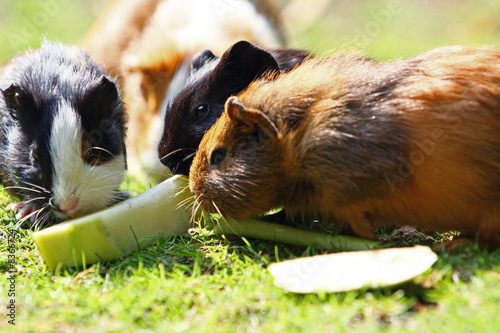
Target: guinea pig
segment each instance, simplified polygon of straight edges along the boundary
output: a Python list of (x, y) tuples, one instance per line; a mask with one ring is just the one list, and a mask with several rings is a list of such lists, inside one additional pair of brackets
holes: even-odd
[(246, 41), (240, 41), (232, 46), (219, 58), (208, 50), (201, 51), (193, 57), (191, 75), (186, 85), (176, 96), (168, 107), (165, 115), (163, 135), (158, 148), (159, 158), (174, 174), (183, 174), (188, 175), (190, 166), (196, 150), (205, 132), (213, 125), (223, 112), (225, 102), (229, 97), (242, 91), (254, 80), (270, 71), (289, 71), (309, 57), (309, 53), (301, 50), (284, 50), (280, 49), (264, 50)]
[(224, 52), (229, 46), (242, 39), (252, 41), (263, 47), (276, 48), (283, 46), (283, 35), (281, 31), (280, 14), (275, 0), (242, 0), (238, 1), (204, 0), (123, 0), (113, 2), (110, 8), (103, 13), (85, 37), (82, 44), (85, 49), (114, 74), (118, 75), (129, 117), (127, 137), (127, 150), (129, 173), (140, 176), (147, 175), (160, 180), (170, 174), (168, 168), (161, 164), (158, 158), (158, 144), (162, 135), (165, 110), (172, 97), (183, 87), (189, 75), (189, 67), (193, 55), (204, 49), (210, 49), (217, 54)]
[(410, 59), (385, 64), (343, 54), (321, 59), (313, 58), (292, 71), (267, 80), (255, 81), (242, 93), (227, 100), (224, 113), (212, 128), (204, 135), (190, 170), (190, 188), (199, 204), (207, 210), (240, 219), (260, 215), (276, 207), (282, 207), (290, 216), (317, 216), (325, 223), (347, 223), (358, 236), (375, 239), (373, 227), (405, 224), (431, 231), (458, 231), (467, 236), (476, 236), (483, 246), (499, 246), (500, 235), (500, 49), (495, 47), (452, 46), (435, 49)]
[(75, 47), (69, 47), (56, 43), (45, 41), (40, 49), (18, 55), (2, 67), (0, 81), (0, 173), (2, 182), (20, 198), (21, 214), (35, 218), (38, 224), (50, 224), (98, 210), (114, 203), (126, 169), (125, 135), (126, 129), (126, 117), (117, 83), (84, 51)]

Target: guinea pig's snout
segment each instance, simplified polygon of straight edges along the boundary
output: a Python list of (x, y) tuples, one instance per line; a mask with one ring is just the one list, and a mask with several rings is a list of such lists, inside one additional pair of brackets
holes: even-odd
[(73, 196), (73, 195), (61, 201), (63, 202), (58, 203), (51, 200), (51, 205), (53, 209), (60, 213), (72, 218), (79, 216), (81, 214), (81, 210), (79, 207), (80, 200), (78, 196)]
[(194, 182), (190, 182), (190, 189), (194, 196), (197, 203), (198, 204), (209, 213), (216, 213), (218, 212), (216, 208), (215, 207), (213, 199), (209, 194), (204, 186), (198, 182), (192, 183)]
[(200, 197), (199, 189), (199, 185), (195, 182), (190, 179), (189, 184), (189, 188), (191, 192), (195, 197), (198, 200), (199, 195)]
[(194, 196), (197, 202), (202, 205), (206, 198), (206, 190), (203, 190), (203, 186), (201, 186), (200, 182), (199, 182), (191, 180), (190, 179), (189, 186), (191, 192)]

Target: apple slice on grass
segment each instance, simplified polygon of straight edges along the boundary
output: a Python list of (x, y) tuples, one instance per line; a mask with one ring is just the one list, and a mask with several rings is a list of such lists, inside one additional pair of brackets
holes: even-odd
[(337, 292), (367, 288), (372, 289), (393, 286), (410, 280), (428, 270), (437, 261), (437, 256), (429, 247), (417, 245), (413, 247), (401, 248), (390, 248), (368, 251), (360, 251), (326, 254), (289, 260), (269, 265), (268, 269), (274, 278), (274, 284), (288, 291), (298, 293)]
[(60, 264), (72, 267), (77, 267), (105, 260), (117, 259), (137, 249), (148, 244), (148, 237), (178, 233), (186, 233), (191, 224), (192, 209), (189, 201), (193, 198), (188, 186), (188, 182), (185, 177), (173, 176), (143, 193), (104, 210), (58, 224), (32, 234), (36, 246), (45, 264), (53, 271)]

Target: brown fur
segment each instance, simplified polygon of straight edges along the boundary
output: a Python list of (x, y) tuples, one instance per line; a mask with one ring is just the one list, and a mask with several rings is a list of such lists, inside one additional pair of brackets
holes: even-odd
[[(311, 215), (329, 221), (333, 219), (349, 223), (358, 236), (373, 238), (373, 227), (382, 225), (407, 224), (433, 231), (457, 230), (473, 237), (477, 233), (482, 244), (497, 246), (500, 235), (500, 48), (489, 47), (455, 46), (436, 49), (411, 59), (389, 63), (379, 63), (343, 54), (325, 59), (312, 59), (288, 74), (283, 74), (275, 80), (256, 82), (238, 96), (229, 99), (222, 117), (204, 136), (190, 171), (190, 187), (204, 208), (240, 218), (258, 215), (281, 205), (292, 215)], [(220, 155), (221, 149), (228, 152), (211, 165), (210, 160), (214, 150)]]
[[(128, 47), (131, 40), (139, 38), (150, 17), (155, 10), (160, 0), (116, 0), (110, 4), (86, 34), (82, 46), (100, 63), (105, 64), (108, 71), (115, 76), (121, 76), (120, 65), (122, 55)], [(124, 83), (120, 82), (121, 86)]]

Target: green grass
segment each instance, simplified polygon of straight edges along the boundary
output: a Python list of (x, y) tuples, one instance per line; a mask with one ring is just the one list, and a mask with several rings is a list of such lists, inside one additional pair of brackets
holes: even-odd
[[(47, 271), (41, 266), (29, 234), (22, 230), (16, 243), (17, 277), (16, 284), (16, 331), (33, 331), (37, 332), (70, 331), (86, 332), (101, 331), (117, 332), (156, 331), (218, 330), (231, 332), (256, 330), (285, 332), (302, 331), (396, 331), (421, 332), (462, 331), (494, 332), (500, 324), (497, 312), (500, 290), (497, 286), (500, 275), (500, 252), (485, 252), (474, 247), (452, 254), (441, 253), (433, 269), (413, 281), (398, 287), (331, 294), (307, 295), (289, 294), (274, 286), (266, 267), (269, 263), (290, 258), (315, 254), (317, 250), (300, 248), (252, 240), (226, 239), (213, 236), (205, 229), (195, 229), (192, 235), (158, 238), (153, 245), (122, 260), (96, 264), (83, 271), (65, 270), (53, 273)], [(11, 216), (4, 211), (0, 229), (4, 234), (16, 222)], [(0, 245), (2, 271), (6, 270), (6, 242)], [(5, 291), (0, 300), (3, 310), (8, 299)], [(11, 329), (6, 320), (1, 320), (0, 329)], [(8, 290), (6, 279), (1, 279), (2, 290)]]
[[(9, 325), (5, 313), (9, 300), (9, 263), (7, 234), (16, 222), (12, 211), (4, 209), (14, 199), (0, 191), (0, 270), (3, 274), (0, 283), (0, 330), (10, 332), (164, 332), (190, 331), (339, 332), (497, 332), (500, 327), (500, 318), (497, 313), (500, 302), (500, 251), (489, 252), (473, 247), (453, 253), (439, 253), (438, 261), (431, 270), (410, 282), (394, 288), (326, 294), (295, 295), (274, 287), (266, 266), (272, 262), (320, 253), (319, 249), (295, 247), (254, 240), (218, 237), (201, 228), (194, 229), (192, 235), (174, 236), (168, 239), (158, 237), (154, 245), (120, 260), (92, 265), (83, 271), (67, 270), (48, 272), (41, 264), (28, 231), (19, 230), (15, 241), (16, 277), (15, 283), (16, 327)], [(442, 44), (463, 43), (484, 43), (500, 45), (499, 3), (492, 1), (463, 1), (441, 1), (433, 7), (429, 1), (420, 6), (415, 2), (401, 1), (402, 10), (383, 27), (366, 48), (368, 54), (376, 58), (385, 59), (411, 55)], [(96, 13), (84, 5), (84, 1), (60, 1), (62, 10), (21, 45), (13, 45), (9, 36), (22, 28), (23, 17), (31, 18), (41, 9), (39, 0), (22, 1), (8, 0), (3, 2), (0, 17), (0, 59), (5, 60), (25, 48), (38, 46), (42, 35), (69, 43), (78, 43)], [(290, 45), (312, 48), (320, 52), (348, 44), (356, 29), (363, 29), (373, 18), (373, 13), (387, 8), (388, 1), (339, 1), (332, 1), (328, 10), (321, 12), (324, 18), (313, 26), (295, 26)], [(129, 178), (124, 186), (137, 194), (148, 187)], [(81, 17), (83, 21), (75, 27), (67, 28)], [(92, 1), (95, 9), (103, 3)]]

